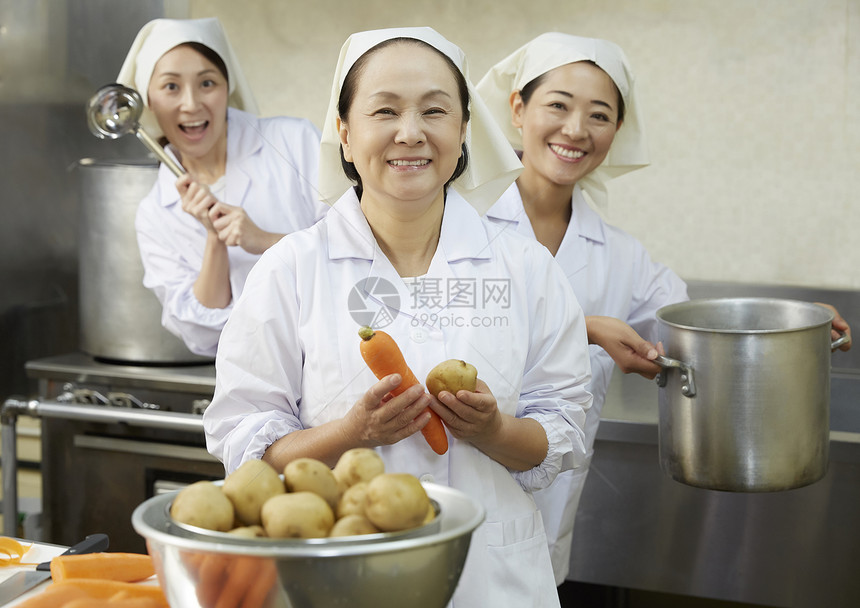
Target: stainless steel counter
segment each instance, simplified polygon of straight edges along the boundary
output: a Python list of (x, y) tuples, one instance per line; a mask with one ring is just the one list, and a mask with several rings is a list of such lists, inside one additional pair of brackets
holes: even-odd
[[(834, 352), (831, 385), (831, 437), (829, 469), (824, 479), (809, 486), (783, 492), (763, 493), (733, 493), (699, 489), (676, 482), (659, 469), (657, 387), (653, 381), (615, 372), (603, 411), (592, 464), (577, 514), (569, 580), (595, 584), (787, 608), (860, 607), (860, 487), (860, 372), (856, 364), (859, 345), (847, 353)], [(691, 297), (718, 297), (724, 295), (755, 295), (785, 297), (834, 303), (856, 330), (860, 327), (860, 300), (855, 292), (825, 293), (773, 288), (707, 284), (691, 286)]]
[(126, 365), (101, 362), (83, 353), (76, 352), (27, 362), (25, 367), (28, 377), (84, 384), (119, 385), (132, 388), (139, 387), (158, 390), (210, 394), (214, 391), (215, 381), (215, 371), (214, 364), (168, 366), (152, 365)]

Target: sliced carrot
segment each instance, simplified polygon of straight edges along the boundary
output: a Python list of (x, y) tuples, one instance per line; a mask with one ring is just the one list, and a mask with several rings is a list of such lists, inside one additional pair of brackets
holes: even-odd
[[(127, 598), (129, 599), (113, 600), (108, 600), (107, 603), (106, 608), (160, 608), (161, 604), (157, 601), (149, 598)], [(85, 606), (81, 606), (81, 608), (88, 608)]]
[(149, 555), (133, 553), (118, 553), (99, 552), (86, 554), (61, 555), (51, 559), (51, 575), (54, 582), (61, 582), (68, 579), (78, 578), (93, 579), (106, 579), (125, 582), (134, 582), (144, 580), (154, 575), (155, 571), (153, 562)]
[(106, 599), (96, 599), (88, 596), (60, 604), (61, 608), (110, 608), (110, 600)]
[(125, 590), (129, 598), (148, 598), (154, 601), (159, 608), (169, 608), (169, 605), (160, 587), (155, 585), (133, 583), (103, 579), (94, 579), (74, 578), (51, 584), (50, 589), (79, 589), (96, 599), (108, 599)]
[(35, 565), (21, 562), (22, 557), (29, 549), (32, 545), (26, 547), (16, 540), (8, 537), (0, 537), (0, 566), (21, 565)]
[(125, 602), (133, 600), (138, 601), (142, 601), (153, 602), (152, 598), (147, 597), (143, 598), (136, 598), (132, 595), (128, 589), (124, 589), (109, 597), (108, 601), (114, 603)]
[(76, 588), (58, 587), (54, 584), (45, 587), (45, 590), (20, 603), (17, 608), (63, 608), (68, 604), (79, 599), (83, 599), (87, 600), (91, 599), (88, 593), (84, 590)]
[(157, 608), (161, 605), (156, 601), (149, 598), (134, 598), (122, 597), (118, 599), (111, 598), (107, 599), (96, 599), (88, 596), (88, 597), (77, 599), (62, 605), (62, 608)]
[[(368, 366), (377, 378), (381, 379), (396, 372), (402, 379), (400, 384), (390, 392), (396, 396), (419, 382), (407, 364), (401, 350), (391, 336), (383, 331), (364, 326), (358, 331), (361, 338), (360, 351), (362, 356)], [(422, 429), (422, 433), (430, 446), (437, 454), (441, 455), (447, 452), (448, 444), (447, 434), (440, 417), (430, 407), (424, 410), (430, 413), (431, 418), (427, 425)]]

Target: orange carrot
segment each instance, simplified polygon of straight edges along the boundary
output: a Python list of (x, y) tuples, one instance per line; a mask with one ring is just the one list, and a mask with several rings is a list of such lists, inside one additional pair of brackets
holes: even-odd
[(107, 600), (109, 608), (160, 608), (159, 600), (148, 597), (133, 597), (128, 590), (122, 590), (112, 596)]
[(246, 594), (240, 608), (262, 608), (272, 604), (272, 596), (276, 589), (278, 578), (278, 574), (277, 567), (274, 560), (265, 560), (260, 566), (253, 584)]
[(89, 596), (71, 601), (62, 605), (62, 608), (157, 608), (161, 605), (156, 601), (150, 598), (132, 598), (118, 594), (108, 599), (96, 599)]
[(53, 589), (80, 589), (95, 599), (109, 599), (121, 592), (126, 592), (128, 598), (148, 598), (154, 601), (157, 608), (169, 608), (169, 605), (160, 587), (155, 585), (130, 583), (105, 579), (90, 579), (76, 578), (53, 583), (46, 591)]
[(39, 593), (18, 604), (18, 608), (61, 608), (74, 601), (80, 599), (88, 600), (90, 597), (86, 591), (76, 588), (58, 587), (53, 583)]
[(220, 554), (204, 554), (203, 559), (197, 572), (196, 592), (198, 600), (202, 608), (214, 608), (226, 580), (226, 572), (230, 562), (230, 557)]
[[(276, 581), (276, 571), (273, 561), (252, 557), (238, 556), (231, 563), (226, 581), (218, 598), (215, 608), (242, 608), (247, 605), (256, 608), (262, 608), (265, 600)], [(262, 597), (257, 593), (262, 591)], [(253, 591), (258, 587), (258, 592)]]
[(196, 571), (195, 582), (198, 603), (203, 608), (261, 608), (270, 605), (270, 595), (275, 590), (278, 579), (277, 569), (274, 561), (268, 558), (219, 554), (205, 554)]
[(155, 574), (153, 562), (149, 555), (133, 553), (116, 553), (99, 552), (86, 554), (60, 555), (51, 560), (51, 575), (54, 582), (61, 582), (70, 578), (106, 579), (125, 582), (134, 582), (144, 580)]
[[(360, 349), (362, 356), (368, 366), (378, 379), (394, 373), (400, 374), (402, 379), (400, 385), (391, 391), (394, 396), (398, 395), (419, 382), (408, 366), (399, 347), (390, 335), (383, 331), (364, 326), (358, 331), (361, 338)], [(440, 417), (430, 407), (424, 410), (430, 413), (431, 418), (427, 425), (422, 429), (422, 433), (430, 446), (440, 456), (448, 450), (448, 441), (446, 432)]]

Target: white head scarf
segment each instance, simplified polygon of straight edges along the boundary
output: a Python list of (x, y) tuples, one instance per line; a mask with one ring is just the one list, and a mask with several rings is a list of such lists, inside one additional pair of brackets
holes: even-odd
[(202, 44), (213, 50), (222, 60), (227, 68), (229, 92), (228, 105), (254, 114), (258, 113), (257, 105), (234, 52), (218, 19), (213, 18), (190, 20), (156, 19), (149, 22), (141, 28), (130, 49), (117, 77), (117, 82), (135, 89), (140, 93), (146, 107), (140, 121), (142, 127), (155, 138), (161, 137), (162, 132), (152, 112), (148, 109), (149, 105), (147, 91), (155, 65), (162, 56), (175, 47), (185, 43), (194, 42)]
[(542, 34), (523, 46), (491, 68), (478, 84), (476, 88), (503, 130), (510, 143), (518, 150), (522, 150), (522, 136), (520, 131), (511, 124), (510, 96), (536, 78), (560, 66), (580, 61), (591, 61), (608, 74), (618, 88), (625, 105), (624, 120), (603, 163), (589, 175), (579, 181), (580, 186), (598, 206), (604, 206), (607, 199), (605, 181), (650, 164), (641, 115), (634, 91), (634, 78), (625, 55), (621, 48), (609, 41), (553, 32)]
[(465, 77), (471, 99), (470, 116), (465, 142), (469, 155), (467, 170), (450, 185), (482, 214), (494, 203), (516, 178), (523, 168), (491, 115), (469, 80), (465, 56), (462, 50), (429, 27), (385, 29), (352, 34), (342, 46), (334, 76), (331, 97), (322, 131), (319, 173), (321, 199), (332, 205), (353, 184), (345, 175), (341, 166), (340, 141), (337, 128), (338, 102), (343, 82), (350, 69), (360, 57), (377, 44), (395, 38), (411, 38), (427, 43), (451, 59)]

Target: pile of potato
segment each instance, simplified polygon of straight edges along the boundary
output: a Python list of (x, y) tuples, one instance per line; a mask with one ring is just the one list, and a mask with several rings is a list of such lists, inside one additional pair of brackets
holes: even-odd
[(177, 522), (245, 537), (296, 538), (338, 537), (407, 530), (431, 521), (437, 515), (425, 490), (416, 476), (404, 473), (385, 473), (383, 461), (373, 449), (358, 448), (344, 452), (333, 470), (316, 459), (302, 458), (290, 462), (283, 471), (283, 479), (273, 467), (261, 460), (247, 461), (227, 477), (221, 486), (208, 481), (202, 481), (189, 485), (178, 493), (171, 506), (170, 515)]

